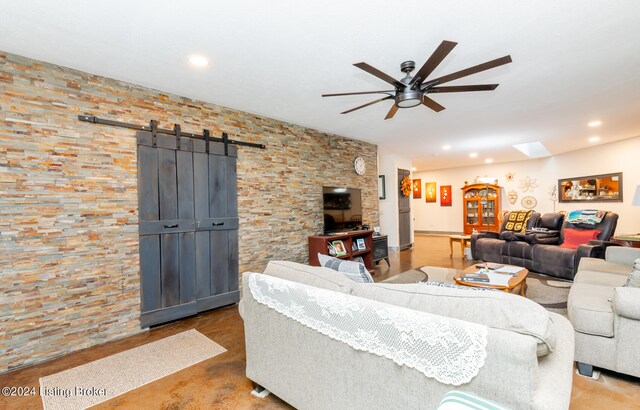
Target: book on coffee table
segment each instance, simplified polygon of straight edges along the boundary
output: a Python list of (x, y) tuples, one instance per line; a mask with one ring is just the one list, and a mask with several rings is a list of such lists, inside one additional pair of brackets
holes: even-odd
[(496, 273), (502, 273), (509, 274), (513, 276), (517, 275), (519, 272), (523, 270), (523, 268), (518, 266), (509, 265), (505, 265), (495, 270)]
[(479, 269), (483, 269), (485, 268), (489, 270), (495, 270), (503, 268), (505, 265), (494, 263), (490, 263), (484, 262), (486, 263), (483, 263), (475, 265), (475, 267)]
[(481, 273), (465, 273), (460, 276), (461, 280), (466, 282), (483, 283), (489, 283), (490, 281), (489, 277), (487, 274)]

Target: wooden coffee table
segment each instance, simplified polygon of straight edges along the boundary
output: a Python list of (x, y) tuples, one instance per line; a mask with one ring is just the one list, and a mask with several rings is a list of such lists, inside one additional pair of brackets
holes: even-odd
[[(475, 287), (499, 289), (509, 293), (520, 285), (519, 295), (525, 296), (526, 288), (526, 281), (529, 271), (525, 268), (520, 268), (521, 270), (514, 276), (509, 279), (508, 286), (493, 285), (488, 283), (469, 282), (461, 280), (461, 275), (465, 273), (475, 273), (479, 270), (474, 264), (461, 272), (456, 273), (453, 278), (458, 285)], [(505, 266), (513, 266), (511, 265), (502, 265)]]

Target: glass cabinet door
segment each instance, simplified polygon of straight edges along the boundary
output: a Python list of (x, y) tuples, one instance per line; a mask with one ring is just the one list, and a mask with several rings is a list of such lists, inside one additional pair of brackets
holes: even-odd
[(477, 201), (467, 201), (466, 204), (466, 223), (470, 225), (477, 225), (479, 222), (479, 205)]
[(483, 203), (482, 208), (482, 225), (495, 225), (497, 220), (496, 217), (496, 199), (487, 199), (485, 203)]

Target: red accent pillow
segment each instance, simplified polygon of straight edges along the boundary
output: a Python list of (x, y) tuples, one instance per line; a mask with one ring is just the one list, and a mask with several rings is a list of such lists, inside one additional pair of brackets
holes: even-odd
[(590, 241), (596, 239), (601, 232), (601, 230), (590, 230), (576, 229), (566, 228), (564, 231), (564, 242), (559, 246), (563, 248), (573, 249), (577, 249), (579, 245), (586, 244)]

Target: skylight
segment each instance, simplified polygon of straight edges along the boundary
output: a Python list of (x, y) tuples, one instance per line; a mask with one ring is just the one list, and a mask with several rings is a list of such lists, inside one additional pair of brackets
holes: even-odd
[(544, 157), (551, 156), (551, 154), (545, 146), (541, 142), (537, 141), (532, 143), (516, 144), (512, 146), (530, 158), (539, 158)]

